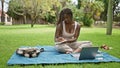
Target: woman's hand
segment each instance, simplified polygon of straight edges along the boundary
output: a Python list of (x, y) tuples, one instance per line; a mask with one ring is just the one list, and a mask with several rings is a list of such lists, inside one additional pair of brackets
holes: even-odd
[(56, 40), (56, 43), (54, 44), (62, 44), (67, 42), (67, 40), (62, 37), (58, 37)]
[(56, 40), (58, 40), (58, 42), (61, 42), (66, 40), (62, 37), (60, 37)]

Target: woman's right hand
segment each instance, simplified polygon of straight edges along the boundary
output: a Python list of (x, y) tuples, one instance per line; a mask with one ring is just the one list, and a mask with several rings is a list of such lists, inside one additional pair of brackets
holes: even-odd
[(58, 40), (58, 42), (61, 42), (66, 40), (62, 37), (60, 37), (56, 40)]

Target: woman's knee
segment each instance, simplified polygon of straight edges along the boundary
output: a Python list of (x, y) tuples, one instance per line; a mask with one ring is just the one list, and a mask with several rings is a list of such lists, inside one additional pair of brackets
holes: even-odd
[(72, 51), (73, 51), (72, 48), (71, 48), (67, 45), (56, 45), (55, 47), (57, 51), (61, 52)]

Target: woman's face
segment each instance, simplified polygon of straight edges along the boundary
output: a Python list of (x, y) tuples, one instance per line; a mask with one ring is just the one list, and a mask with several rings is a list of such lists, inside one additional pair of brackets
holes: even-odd
[(66, 14), (64, 14), (64, 19), (65, 23), (70, 23), (72, 21), (70, 17), (70, 15)]

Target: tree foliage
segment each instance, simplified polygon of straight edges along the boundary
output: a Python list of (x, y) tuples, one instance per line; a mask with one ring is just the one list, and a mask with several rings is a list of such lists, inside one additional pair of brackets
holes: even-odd
[(81, 9), (83, 9), (83, 15), (84, 13), (83, 20), (83, 24), (86, 26), (91, 26), (92, 24), (93, 22), (94, 24), (94, 20), (99, 20), (100, 18), (101, 13), (104, 11), (104, 3), (100, 1), (93, 0), (89, 1), (91, 0), (83, 0), (85, 1), (81, 1)]
[[(19, 16), (21, 16), (25, 19), (24, 20), (29, 16), (31, 19), (32, 21), (31, 26), (32, 28), (34, 24), (35, 24), (38, 19), (42, 19), (50, 23), (55, 23), (57, 21), (59, 14), (59, 13), (62, 9), (67, 7), (72, 9), (74, 16), (73, 18), (77, 21), (80, 22), (82, 21), (85, 24), (84, 22), (85, 22), (90, 25), (91, 25), (91, 21), (93, 24), (94, 20), (100, 20), (101, 17), (103, 19), (101, 20), (106, 20), (107, 16), (107, 10), (108, 4), (108, 0), (78, 0), (78, 5), (72, 4), (71, 1), (73, 0), (11, 0), (9, 4), (10, 6), (9, 5), (9, 10), (8, 14), (12, 16), (14, 18), (19, 18)], [(114, 3), (115, 6), (119, 5), (118, 4), (118, 0), (115, 0)], [(117, 14), (118, 17), (120, 14)], [(85, 21), (86, 19), (89, 21)]]
[(118, 22), (119, 20), (120, 22), (120, 6), (118, 6), (120, 2), (120, 0), (114, 0), (113, 3), (113, 13), (114, 17), (113, 15), (113, 20)]
[(9, 3), (9, 8), (7, 14), (8, 12), (8, 15), (16, 19), (19, 19), (20, 16), (24, 18), (24, 22), (23, 22), (25, 25), (26, 21), (26, 17), (27, 11), (26, 4), (27, 6), (26, 1), (28, 0), (11, 0)]
[[(50, 21), (48, 20), (50, 15), (51, 16), (55, 17), (57, 14), (54, 14), (58, 12), (57, 7), (58, 9), (61, 5), (59, 1), (58, 3), (58, 0), (11, 0), (9, 4), (9, 13), (8, 14), (12, 16), (13, 18), (15, 14), (18, 15), (25, 17), (26, 20), (26, 17), (27, 13), (30, 17), (32, 21), (31, 26), (32, 28), (33, 26), (36, 22), (36, 21), (38, 18), (42, 18), (47, 20)], [(55, 6), (57, 8), (54, 8), (54, 4)]]

